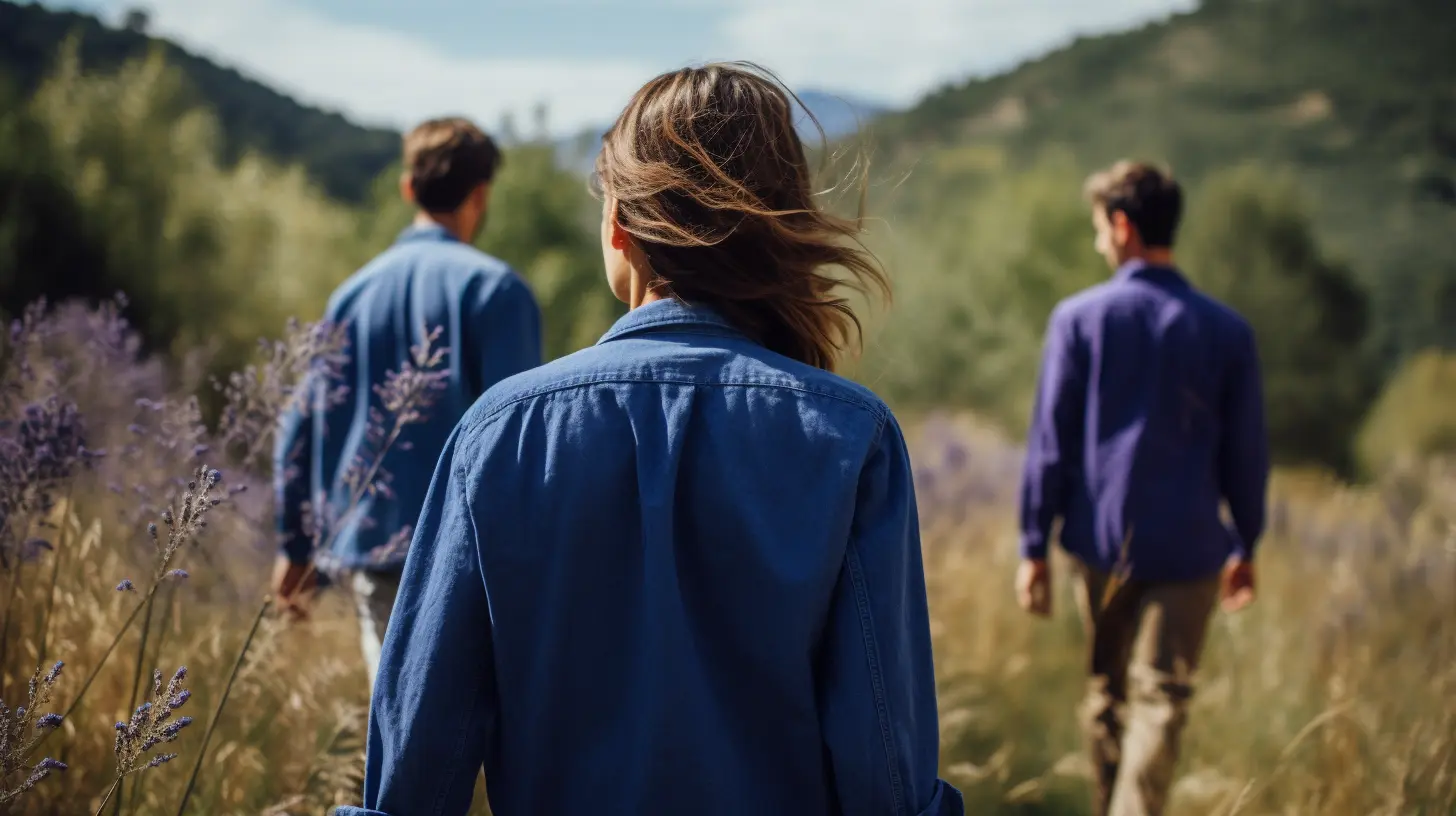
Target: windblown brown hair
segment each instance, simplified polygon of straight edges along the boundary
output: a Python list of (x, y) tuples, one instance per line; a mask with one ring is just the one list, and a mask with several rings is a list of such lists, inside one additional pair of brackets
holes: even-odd
[[(837, 293), (841, 284), (866, 293), (873, 288), (888, 300), (890, 284), (874, 256), (859, 243), (860, 222), (827, 213), (817, 202), (804, 146), (795, 128), (795, 105), (808, 112), (771, 72), (746, 62), (681, 69), (652, 79), (635, 96), (605, 137), (597, 165), (597, 180), (609, 202), (615, 202), (617, 221), (646, 255), (658, 293), (715, 309), (729, 322), (771, 350), (830, 371), (843, 351), (862, 342), (862, 327), (846, 299)], [(829, 268), (842, 269), (848, 276), (831, 275)]]

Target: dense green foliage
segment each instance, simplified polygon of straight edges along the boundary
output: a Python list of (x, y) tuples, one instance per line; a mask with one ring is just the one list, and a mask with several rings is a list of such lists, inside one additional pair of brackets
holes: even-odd
[(1456, 355), (1431, 350), (1412, 357), (1396, 374), (1372, 410), (1360, 434), (1357, 450), (1362, 468), (1368, 473), (1383, 473), (1395, 467), (1433, 457), (1456, 457), (1456, 413), (1451, 410), (1456, 401)]
[(1055, 299), (1104, 274), (1090, 252), (1091, 234), (1078, 193), (1083, 176), (1124, 156), (1171, 163), (1193, 197), (1180, 259), (1191, 275), (1252, 317), (1270, 373), (1270, 416), (1282, 460), (1349, 464), (1349, 436), (1379, 380), (1420, 349), (1456, 345), (1456, 63), (1456, 4), (1435, 0), (1208, 0), (1196, 11), (1125, 33), (1086, 39), (1003, 75), (944, 88), (904, 113), (882, 118), (873, 126), (885, 184), (877, 185), (872, 209), (895, 226), (880, 243), (898, 273), (901, 307), (914, 317), (891, 323), (865, 363), (871, 379), (900, 399), (929, 403), (948, 400), (991, 412), (1012, 428), (1023, 422), (1041, 327)]
[(271, 88), (144, 32), (110, 28), (91, 16), (0, 0), (0, 71), (26, 95), (38, 89), (53, 70), (57, 53), (69, 37), (79, 38), (77, 56), (81, 69), (88, 72), (113, 72), (129, 62), (158, 52), (188, 80), (179, 91), (189, 108), (205, 104), (218, 119), (217, 145), (225, 162), (230, 164), (248, 152), (258, 152), (284, 164), (302, 164), (310, 177), (332, 195), (351, 201), (362, 201), (378, 173), (397, 157), (399, 135), (387, 129), (358, 127), (337, 114), (304, 106)]
[(1316, 242), (1295, 183), (1285, 175), (1246, 165), (1207, 178), (1196, 198), (1182, 248), (1189, 268), (1202, 289), (1232, 306), (1250, 321), (1259, 339), (1270, 435), (1276, 454), (1286, 461), (1321, 461), (1348, 467), (1347, 446), (1377, 385), (1362, 350), (1369, 324), (1367, 298), (1345, 267), (1325, 256)]
[[(250, 351), (255, 338), (275, 334), (290, 316), (318, 317), (330, 291), (392, 240), (412, 216), (397, 194), (398, 166), (379, 175), (366, 206), (352, 207), (324, 194), (298, 166), (284, 167), (251, 152), (225, 164), (219, 138), (220, 125), (210, 112), (191, 106), (184, 74), (157, 54), (105, 74), (84, 74), (74, 50), (67, 50), (33, 97), (0, 115), (0, 306), (12, 313), (37, 297), (102, 299), (120, 291), (130, 296), (133, 316), (148, 343), (177, 357), (204, 349), (215, 372), (237, 365)], [(595, 207), (580, 179), (557, 168), (550, 146), (525, 143), (510, 150), (492, 198), (493, 211), (480, 245), (515, 265), (530, 279), (545, 312), (548, 350), (554, 357), (589, 343), (611, 324), (616, 303), (600, 280), (600, 252), (595, 236)]]
[[(1196, 282), (1248, 315), (1260, 338), (1273, 434), (1280, 460), (1349, 467), (1352, 437), (1384, 378), (1422, 349), (1456, 345), (1456, 57), (1456, 5), (1428, 0), (1221, 0), (1137, 31), (1084, 40), (1002, 76), (944, 88), (910, 110), (875, 121), (870, 245), (882, 255), (896, 285), (895, 307), (870, 319), (866, 353), (852, 372), (903, 407), (968, 407), (1015, 431), (1025, 424), (1045, 320), (1056, 300), (1105, 278), (1079, 191), (1084, 174), (1124, 155), (1168, 160), (1191, 191), (1179, 260)], [(275, 330), (286, 314), (317, 315), (329, 290), (407, 224), (409, 211), (397, 198), (396, 134), (359, 129), (137, 32), (109, 30), (90, 18), (0, 2), (1, 66), (17, 80), (0, 113), (0, 305), (10, 309), (38, 295), (99, 297), (125, 289), (149, 342), (170, 350), (213, 347), (224, 365), (240, 358), (250, 337)], [(591, 343), (620, 310), (600, 281), (595, 205), (544, 140), (514, 147), (496, 184), (483, 247), (521, 269), (543, 303), (551, 357)], [(72, 50), (53, 50), (74, 29), (82, 33)]]
[[(1072, 161), (1064, 155), (1048, 158), (1025, 172), (996, 177), (968, 198), (968, 205), (917, 219), (917, 229), (885, 241), (885, 255), (898, 271), (896, 310), (866, 354), (865, 378), (901, 403), (930, 406), (973, 405), (1005, 427), (1020, 431), (1028, 418), (1045, 321), (1059, 299), (1106, 279), (1108, 270), (1093, 250), (1089, 211), (1077, 196), (1079, 178)], [(1343, 266), (1330, 260), (1317, 245), (1294, 181), (1253, 165), (1212, 174), (1193, 197), (1181, 245), (1183, 262), (1197, 286), (1234, 307), (1250, 320), (1260, 341), (1271, 437), (1281, 460), (1348, 466), (1348, 444), (1376, 383), (1363, 351), (1368, 325), (1366, 296)]]

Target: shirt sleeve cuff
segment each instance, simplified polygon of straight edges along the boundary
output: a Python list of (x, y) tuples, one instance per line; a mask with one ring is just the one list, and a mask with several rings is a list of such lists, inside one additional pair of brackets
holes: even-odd
[(1047, 556), (1047, 543), (1045, 535), (1038, 533), (1022, 533), (1020, 545), (1020, 555), (1025, 560), (1045, 560)]
[(391, 816), (386, 812), (351, 806), (339, 806), (332, 812), (332, 816)]
[(309, 562), (313, 544), (309, 537), (295, 535), (285, 537), (280, 548), (280, 554), (287, 558), (291, 563), (301, 565)]

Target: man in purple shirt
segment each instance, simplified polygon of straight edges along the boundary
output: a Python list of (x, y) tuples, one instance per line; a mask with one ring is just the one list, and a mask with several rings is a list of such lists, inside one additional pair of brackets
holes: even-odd
[[(1225, 610), (1238, 611), (1254, 600), (1254, 549), (1263, 530), (1269, 465), (1257, 351), (1251, 327), (1231, 309), (1196, 291), (1175, 267), (1172, 247), (1182, 212), (1182, 189), (1169, 175), (1147, 164), (1124, 162), (1088, 180), (1098, 251), (1116, 271), (1112, 279), (1059, 303), (1049, 321), (1027, 452), (1021, 504), (1021, 556), (1016, 592), (1023, 609), (1043, 617), (1052, 611), (1047, 555), (1054, 522), (1061, 520), (1059, 541), (1075, 563), (1077, 597), (1090, 644), (1090, 685), (1082, 711), (1097, 784), (1096, 813), (1120, 816), (1163, 813), (1207, 624), (1221, 595)], [(1223, 521), (1224, 503), (1233, 524)]]

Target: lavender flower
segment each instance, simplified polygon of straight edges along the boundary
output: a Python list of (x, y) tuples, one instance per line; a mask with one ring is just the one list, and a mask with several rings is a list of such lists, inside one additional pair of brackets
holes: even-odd
[(54, 547), (49, 541), (36, 537), (27, 539), (21, 546), (20, 551), (20, 559), (23, 561), (30, 561), (34, 560), (40, 556), (42, 552), (53, 551)]
[[(57, 663), (43, 676), (38, 670), (30, 677), (26, 704), (11, 710), (0, 700), (0, 811), (6, 811), (14, 799), (29, 791), (54, 771), (67, 770), (64, 764), (48, 758), (33, 766), (28, 765), (28, 757), (46, 734), (63, 724), (62, 716), (53, 713), (39, 714), (40, 710), (48, 705), (55, 684), (59, 678), (63, 664)], [(9, 779), (23, 771), (29, 771), (24, 780), (15, 789), (7, 789)]]
[(26, 792), (30, 790), (46, 778), (53, 772), (63, 772), (68, 770), (68, 766), (60, 761), (47, 757), (33, 767), (31, 773), (22, 785), (18, 792)]
[(386, 543), (369, 554), (368, 559), (371, 565), (377, 567), (387, 567), (403, 563), (412, 540), (413, 526), (407, 525), (394, 534)]
[[(85, 424), (75, 404), (53, 395), (44, 400), (26, 405), (18, 418), (8, 423), (0, 434), (0, 541), (9, 540), (17, 521), (43, 515), (50, 511), (58, 489), (81, 467), (89, 467), (92, 461), (85, 446)], [(0, 564), (9, 564), (9, 554), (0, 549)]]
[(135, 591), (135, 587), (133, 583), (130, 579), (124, 579), (114, 588), (119, 592), (131, 592)]
[(232, 375), (227, 382), (214, 384), (226, 399), (219, 435), (226, 449), (237, 454), (242, 461), (251, 463), (272, 446), (279, 418), (290, 414), (303, 415), (339, 404), (347, 397), (348, 389), (342, 384), (348, 338), (345, 327), (325, 322), (306, 324), (290, 321), (281, 340), (260, 343), (261, 362)]
[(166, 573), (164, 577), (179, 580), (184, 580), (188, 578), (189, 574), (186, 570), (180, 569), (173, 569)]
[(161, 754), (148, 758), (148, 753), (159, 745), (175, 741), (193, 721), (191, 717), (181, 717), (173, 721), (171, 716), (190, 696), (190, 692), (182, 687), (188, 672), (184, 665), (175, 672), (169, 683), (163, 686), (161, 671), (154, 671), (151, 698), (136, 709), (129, 721), (116, 723), (114, 750), (117, 761), (117, 779), (165, 764), (175, 758), (176, 754)]
[(387, 374), (384, 382), (374, 388), (384, 410), (371, 409), (366, 441), (360, 454), (346, 471), (343, 481), (350, 487), (351, 504), (329, 520), (329, 529), (338, 530), (361, 498), (368, 495), (392, 496), (391, 476), (384, 467), (385, 457), (395, 446), (408, 441), (400, 439), (406, 428), (425, 421), (427, 413), (448, 383), (448, 370), (441, 368), (448, 350), (434, 347), (442, 331), (438, 327), (426, 334), (422, 342), (411, 349), (410, 358), (399, 370)]

